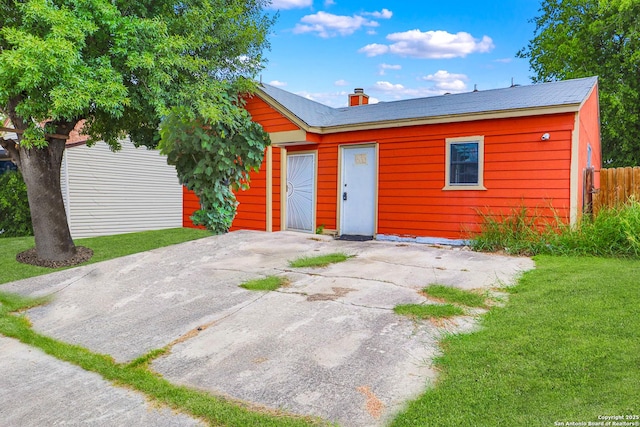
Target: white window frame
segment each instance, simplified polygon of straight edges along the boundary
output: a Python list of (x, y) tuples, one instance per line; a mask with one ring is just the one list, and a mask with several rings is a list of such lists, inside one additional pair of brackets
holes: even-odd
[[(484, 186), (484, 136), (470, 136), (466, 137), (445, 138), (445, 184), (442, 190), (487, 190)], [(451, 146), (457, 144), (461, 144), (464, 143), (478, 143), (478, 183), (462, 184), (451, 184)]]

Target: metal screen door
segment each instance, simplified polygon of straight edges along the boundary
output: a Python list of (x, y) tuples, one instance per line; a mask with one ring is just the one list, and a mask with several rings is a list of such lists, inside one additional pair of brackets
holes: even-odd
[(291, 154), (287, 156), (287, 180), (286, 189), (287, 193), (286, 202), (286, 223), (287, 229), (309, 232), (314, 232), (314, 216), (315, 184), (314, 180), (315, 174), (315, 153), (306, 153), (304, 154)]

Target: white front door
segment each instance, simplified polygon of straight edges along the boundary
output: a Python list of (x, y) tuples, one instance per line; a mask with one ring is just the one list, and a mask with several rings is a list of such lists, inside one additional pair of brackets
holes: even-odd
[(287, 155), (286, 212), (286, 228), (290, 230), (295, 230), (315, 233), (314, 220), (315, 186), (315, 153), (305, 153), (303, 154), (293, 154)]
[(342, 157), (341, 179), (339, 193), (341, 206), (340, 235), (374, 236), (375, 232), (376, 188), (377, 177), (376, 156), (376, 148), (372, 146), (342, 147)]

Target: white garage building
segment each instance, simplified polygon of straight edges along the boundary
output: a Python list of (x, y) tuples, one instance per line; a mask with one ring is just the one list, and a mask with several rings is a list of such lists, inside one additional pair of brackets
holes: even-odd
[(150, 150), (144, 147), (136, 148), (128, 139), (122, 142), (122, 150), (113, 153), (103, 141), (90, 148), (82, 144), (66, 147), (61, 174), (61, 182), (64, 201), (72, 237), (77, 238), (116, 234), (148, 230), (182, 227), (182, 187), (179, 183), (175, 168), (167, 164), (166, 157), (161, 155), (157, 150)]

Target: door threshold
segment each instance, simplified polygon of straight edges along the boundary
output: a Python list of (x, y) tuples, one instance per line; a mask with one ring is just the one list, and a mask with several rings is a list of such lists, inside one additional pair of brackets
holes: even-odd
[(341, 235), (335, 238), (338, 240), (349, 241), (369, 241), (374, 239), (374, 237), (373, 236), (365, 235)]

